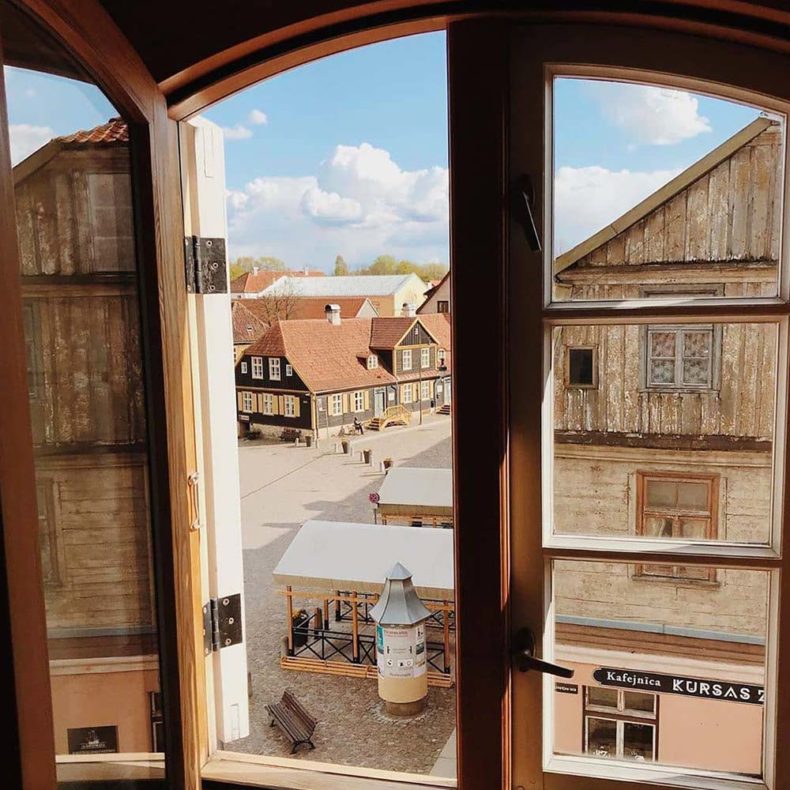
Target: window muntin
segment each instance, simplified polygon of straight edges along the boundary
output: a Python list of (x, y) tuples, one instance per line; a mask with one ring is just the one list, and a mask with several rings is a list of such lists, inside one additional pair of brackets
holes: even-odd
[(445, 300), (437, 300), (437, 313), (449, 313), (449, 301)]
[(424, 381), (420, 383), (420, 398), (423, 402), (430, 399), (430, 381)]
[(293, 375), (293, 368), (290, 364), (286, 364), (285, 369), (285, 373), (286, 377), (292, 377)]
[(372, 354), (367, 357), (367, 367), (369, 370), (378, 368), (378, 355)]
[(354, 412), (360, 412), (364, 411), (364, 395), (363, 391), (355, 391), (353, 394), (353, 404)]
[(437, 349), (437, 367), (441, 368), (446, 366), (446, 350), (442, 348)]
[(332, 416), (341, 416), (343, 413), (342, 394), (338, 394), (331, 395), (331, 405), (330, 407)]
[(713, 327), (700, 326), (686, 327), (662, 327), (650, 326), (647, 331), (647, 380), (646, 384), (647, 388), (700, 389), (711, 389), (714, 385), (713, 372), (715, 355), (714, 332)]
[(407, 383), (402, 385), (403, 403), (407, 404), (411, 404), (413, 402), (413, 398), (412, 383)]
[(412, 369), (412, 353), (411, 349), (407, 349), (402, 351), (402, 371), (408, 371)]
[(421, 362), (421, 368), (425, 369), (430, 367), (430, 348), (420, 348)]
[(284, 416), (289, 417), (296, 417), (296, 399), (294, 396), (286, 395), (284, 398)]
[(246, 361), (242, 361), (240, 364), (241, 372), (243, 374), (247, 374), (248, 370), (248, 365)]
[(268, 361), (269, 369), (269, 376), (270, 380), (279, 381), (281, 378), (281, 359), (274, 357), (270, 357)]
[(253, 393), (246, 391), (242, 391), (242, 410), (246, 412), (253, 412)]
[(263, 393), (263, 414), (268, 416), (273, 414), (273, 395), (270, 393)]
[(264, 377), (263, 361), (262, 357), (253, 356), (251, 359), (251, 375), (253, 379), (263, 379)]

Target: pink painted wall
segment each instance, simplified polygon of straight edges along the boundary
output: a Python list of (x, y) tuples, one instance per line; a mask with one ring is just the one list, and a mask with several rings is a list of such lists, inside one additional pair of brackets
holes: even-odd
[(135, 671), (107, 673), (89, 673), (65, 675), (55, 675), (51, 677), (56, 750), (57, 754), (68, 754), (67, 730), (71, 728), (118, 725), (118, 747), (120, 752), (151, 752), (151, 744), (149, 699), (148, 692), (159, 690), (158, 672), (154, 670), (141, 670)]
[[(658, 715), (658, 762), (669, 765), (748, 774), (760, 774), (762, 760), (763, 706), (694, 698), (679, 695), (659, 694)], [(576, 664), (562, 661), (575, 669), (574, 679), (565, 682), (579, 685), (578, 694), (554, 693), (555, 717), (554, 749), (557, 754), (579, 755), (583, 753), (583, 721), (584, 685), (600, 686), (591, 675), (598, 665)], [(705, 677), (716, 678), (715, 672)]]

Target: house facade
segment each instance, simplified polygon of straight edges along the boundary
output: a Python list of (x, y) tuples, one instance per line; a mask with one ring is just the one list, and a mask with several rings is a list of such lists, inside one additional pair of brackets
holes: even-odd
[(437, 285), (426, 292), (425, 296), (425, 300), (418, 310), (418, 314), (439, 313), (448, 313), (452, 312), (451, 296), (451, 285), (450, 272), (448, 272)]
[(273, 432), (286, 428), (327, 435), (352, 424), (355, 418), (363, 423), (383, 415), (390, 407), (401, 406), (410, 412), (448, 407), (452, 399), (450, 329), (449, 316), (405, 317), (342, 318), (339, 309), (327, 311), (327, 319), (279, 321), (243, 353), (236, 368), (237, 407), (240, 430), (258, 428)]
[[(551, 498), (554, 534), (770, 544), (779, 325), (770, 323), (667, 323), (562, 326), (552, 336), (554, 446)], [(769, 578), (764, 572), (694, 565), (562, 562), (554, 568), (556, 657), (577, 670), (573, 683), (555, 686), (556, 747), (560, 752), (648, 760), (749, 774), (760, 773)], [(777, 294), (783, 133), (780, 123), (760, 117), (614, 223), (554, 261), (554, 298), (570, 301), (754, 296)]]
[(258, 299), (266, 289), (284, 277), (298, 278), (303, 277), (321, 277), (326, 276), (324, 272), (307, 268), (300, 271), (286, 270), (278, 271), (262, 270), (256, 266), (251, 271), (245, 272), (230, 282), (231, 300), (237, 300)]

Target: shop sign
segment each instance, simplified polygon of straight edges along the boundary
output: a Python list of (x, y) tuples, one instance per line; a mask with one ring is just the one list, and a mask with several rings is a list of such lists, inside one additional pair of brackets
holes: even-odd
[(70, 754), (87, 754), (118, 753), (118, 747), (117, 726), (98, 726), (96, 727), (74, 728), (67, 729), (68, 746)]
[(559, 682), (555, 682), (555, 691), (559, 693), (572, 694), (578, 694), (578, 684), (572, 684)]
[(655, 693), (664, 693), (760, 705), (764, 703), (764, 688), (760, 686), (723, 681), (682, 676), (649, 673), (619, 668), (600, 667), (593, 672), (594, 679), (602, 685), (635, 690), (643, 690)]
[(244, 422), (249, 422), (250, 420), (250, 415), (243, 414), (239, 414), (239, 421)]
[(426, 671), (426, 655), (425, 632), (425, 625), (421, 623), (412, 627), (390, 627), (377, 625), (377, 660), (379, 675), (385, 678), (412, 678), (424, 675)]

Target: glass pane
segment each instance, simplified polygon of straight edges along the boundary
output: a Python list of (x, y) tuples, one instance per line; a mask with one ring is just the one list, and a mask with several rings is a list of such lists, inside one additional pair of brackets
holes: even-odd
[[(769, 544), (771, 533), (778, 327), (771, 323), (731, 323), (712, 326), (711, 368), (714, 372), (712, 388), (677, 386), (656, 388), (645, 374), (649, 353), (657, 333), (637, 324), (570, 325), (552, 328), (553, 368), (553, 533), (639, 538), (646, 537), (724, 541)], [(596, 347), (597, 386), (594, 390), (568, 386), (564, 371), (566, 349), (581, 342)]]
[(617, 721), (592, 717), (587, 717), (586, 723), (587, 727), (587, 753), (600, 757), (615, 757), (617, 753)]
[(674, 358), (675, 354), (675, 348), (676, 336), (674, 332), (670, 333), (662, 332), (650, 332), (650, 353), (653, 358)]
[(625, 711), (632, 711), (647, 712), (651, 713), (655, 712), (656, 695), (647, 693), (631, 692), (623, 692), (624, 704)]
[(587, 702), (589, 706), (605, 707), (610, 708), (617, 709), (618, 705), (618, 691), (610, 689), (589, 687), (587, 690)]
[[(775, 679), (766, 676), (766, 642), (768, 635), (769, 573), (761, 570), (713, 568), (716, 585), (677, 579), (673, 565), (653, 565), (657, 577), (645, 577), (643, 567), (625, 562), (554, 561), (552, 603), (555, 614), (547, 626), (553, 629), (554, 661), (575, 670), (573, 679), (556, 685), (551, 698), (554, 726), (553, 741), (556, 754), (614, 756), (614, 729), (603, 714), (592, 712), (592, 699), (614, 699), (614, 693), (622, 694), (617, 719), (621, 726), (617, 756), (624, 759), (653, 760), (669, 766), (757, 775), (761, 774), (764, 728), (763, 689)], [(725, 743), (737, 744), (737, 748), (722, 749)], [(588, 736), (586, 750), (583, 735), (586, 725)]]
[[(650, 84), (565, 77), (553, 80), (553, 210), (552, 301), (769, 297), (778, 294), (785, 116), (709, 95)], [(660, 356), (674, 355), (668, 346)]]
[(654, 755), (653, 741), (654, 737), (655, 727), (651, 725), (641, 724), (625, 721), (623, 725), (623, 757), (627, 759), (644, 760), (654, 760)]
[[(79, 765), (112, 753), (152, 753), (164, 750), (151, 531), (147, 418), (145, 404), (138, 273), (134, 245), (130, 150), (127, 126), (97, 86), (9, 3), (0, 6), (4, 51), (11, 56), (4, 70), (14, 179), (24, 323), (38, 502), (38, 522), (47, 624), (56, 753), (73, 756), (61, 780), (78, 783), (90, 768)], [(146, 774), (164, 776), (163, 754)]]

